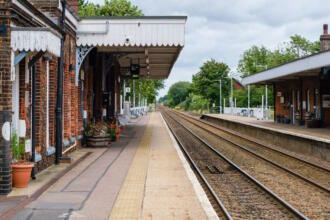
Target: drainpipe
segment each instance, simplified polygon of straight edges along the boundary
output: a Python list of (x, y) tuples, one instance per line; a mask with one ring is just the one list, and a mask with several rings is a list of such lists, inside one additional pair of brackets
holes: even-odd
[[(31, 108), (32, 114), (32, 133), (31, 137), (32, 151), (32, 160), (34, 163), (35, 159), (35, 110), (36, 92), (36, 72), (35, 64), (33, 64), (32, 69), (32, 104)], [(34, 167), (32, 168), (31, 177), (33, 179), (35, 179), (35, 171)]]
[(66, 38), (65, 29), (65, 11), (66, 1), (64, 0), (62, 2), (61, 0), (62, 8), (62, 14), (60, 22), (61, 28), (62, 30), (61, 47), (60, 57), (58, 59), (58, 65), (59, 63), (58, 70), (57, 92), (56, 114), (56, 154), (55, 163), (59, 165), (60, 159), (62, 156), (62, 117), (63, 95), (63, 66), (64, 48), (65, 36)]
[[(81, 111), (83, 123), (83, 126), (85, 129), (86, 125), (86, 121), (84, 117), (84, 78), (81, 78)], [(83, 142), (85, 141), (83, 138)]]

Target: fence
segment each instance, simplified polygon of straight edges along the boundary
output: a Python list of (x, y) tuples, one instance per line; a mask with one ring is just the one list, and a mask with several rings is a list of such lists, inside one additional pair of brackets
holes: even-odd
[[(247, 107), (232, 107), (234, 108), (228, 107), (224, 107), (223, 109), (223, 113), (225, 114), (242, 116), (249, 117), (253, 117), (261, 120), (262, 119), (274, 120), (274, 116), (273, 111), (274, 113), (273, 107), (264, 108), (258, 107), (248, 109)], [(210, 111), (210, 113), (219, 113), (219, 107), (213, 107)]]

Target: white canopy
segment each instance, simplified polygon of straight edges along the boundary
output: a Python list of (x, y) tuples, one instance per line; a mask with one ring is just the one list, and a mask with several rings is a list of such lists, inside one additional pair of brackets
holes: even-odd
[(97, 47), (99, 52), (107, 52), (120, 54), (119, 62), (123, 73), (128, 69), (131, 63), (140, 64), (141, 66), (140, 76), (145, 77), (147, 76), (154, 79), (160, 79), (167, 78), (184, 44), (185, 34), (185, 25), (187, 17), (183, 16), (143, 16), (139, 17), (92, 17), (84, 18), (78, 23), (77, 34), (77, 47)]
[(78, 32), (77, 42), (77, 46), (143, 46), (141, 47), (150, 46), (184, 46), (184, 37), (186, 17), (180, 16), (142, 16), (140, 17), (92, 17), (84, 18), (78, 23), (77, 34)]
[(53, 54), (59, 58), (60, 54), (61, 38), (57, 34), (53, 33), (50, 29), (41, 27), (11, 27), (11, 46), (12, 50), (17, 51), (28, 51), (33, 52), (42, 51), (46, 52), (47, 51)]
[(316, 54), (301, 58), (285, 64), (275, 67), (253, 75), (243, 78), (242, 83), (243, 85), (254, 84), (263, 84), (273, 82), (280, 80), (296, 79), (297, 77), (310, 76), (314, 76), (319, 74), (321, 68), (330, 66), (330, 51), (321, 52)]

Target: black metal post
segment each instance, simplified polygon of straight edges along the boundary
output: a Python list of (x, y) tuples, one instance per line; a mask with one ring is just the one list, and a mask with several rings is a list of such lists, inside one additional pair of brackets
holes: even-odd
[(303, 83), (301, 78), (300, 81), (300, 119), (302, 122), (303, 118), (303, 112), (304, 114), (303, 109)]
[[(32, 135), (31, 139), (32, 149), (32, 157), (31, 159), (34, 164), (35, 158), (35, 121), (35, 111), (36, 93), (36, 71), (35, 64), (33, 64), (32, 69), (32, 104), (31, 108), (32, 114), (32, 125), (31, 129)], [(35, 179), (35, 170), (33, 166), (31, 174), (32, 179)]]
[(274, 122), (276, 122), (276, 116), (277, 118), (276, 109), (276, 102), (277, 94), (275, 93), (277, 93), (276, 89), (276, 85), (277, 84), (273, 83), (273, 92), (274, 106)]
[[(84, 117), (84, 79), (81, 79), (81, 111), (83, 123), (83, 128), (85, 128), (87, 123), (85, 118)], [(82, 143), (85, 144), (85, 135), (83, 135)]]
[(56, 114), (56, 152), (55, 163), (59, 165), (60, 159), (62, 156), (62, 121), (63, 91), (63, 64), (64, 52), (65, 32), (65, 12), (66, 0), (62, 1), (61, 0), (62, 6), (61, 26), (62, 30), (61, 49), (60, 56), (58, 59), (58, 78), (57, 93)]

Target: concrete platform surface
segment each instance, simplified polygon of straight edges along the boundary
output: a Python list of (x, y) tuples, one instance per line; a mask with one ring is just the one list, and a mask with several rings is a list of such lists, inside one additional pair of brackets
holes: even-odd
[(204, 193), (196, 178), (191, 180), (187, 175), (194, 176), (188, 165), (184, 166), (184, 156), (179, 157), (169, 133), (161, 117), (159, 112), (152, 114), (145, 133), (142, 139), (125, 181), (114, 206), (109, 219), (217, 219), (215, 212), (206, 198)]
[(116, 219), (217, 219), (216, 215), (205, 194), (175, 142), (171, 139), (171, 135), (162, 119), (160, 113), (152, 113), (128, 124), (117, 142), (113, 143), (109, 148), (82, 148), (79, 153), (91, 152), (88, 156), (63, 176), (35, 200), (27, 205), (17, 213), (12, 219)]
[(307, 128), (303, 126), (296, 126), (289, 124), (279, 124), (273, 121), (269, 120), (257, 120), (256, 118), (239, 116), (234, 115), (220, 114), (205, 114), (210, 116), (232, 121), (238, 122), (254, 126), (257, 126), (261, 128), (272, 130), (278, 132), (282, 132), (290, 135), (302, 137), (315, 140), (320, 141), (327, 143), (330, 143), (330, 128)]
[(148, 121), (148, 117), (143, 117), (142, 119), (133, 124), (128, 124), (125, 130), (120, 136), (119, 141), (112, 143), (109, 148), (84, 148), (80, 151), (93, 152), (75, 167), (62, 177), (37, 199), (29, 204), (11, 219), (48, 219), (107, 219), (112, 208), (114, 202), (124, 180), (136, 151), (139, 142)]

